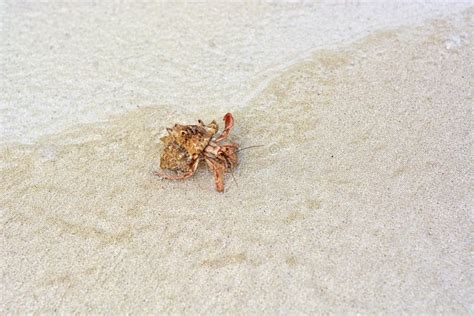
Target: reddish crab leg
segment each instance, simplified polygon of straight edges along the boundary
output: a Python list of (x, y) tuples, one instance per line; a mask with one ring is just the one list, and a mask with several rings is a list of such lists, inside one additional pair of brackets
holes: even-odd
[(234, 120), (232, 115), (231, 113), (227, 113), (224, 117), (223, 119), (225, 123), (225, 128), (221, 135), (216, 139), (216, 142), (219, 142), (226, 139), (230, 133), (232, 129), (234, 124)]
[(215, 179), (216, 189), (219, 193), (224, 191), (224, 178), (225, 166), (219, 163), (213, 159), (208, 157), (205, 158), (207, 164), (214, 174)]

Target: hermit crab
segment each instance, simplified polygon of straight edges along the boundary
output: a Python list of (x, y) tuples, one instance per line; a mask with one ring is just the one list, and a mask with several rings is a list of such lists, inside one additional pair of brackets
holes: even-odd
[(154, 174), (166, 179), (177, 180), (186, 179), (194, 175), (201, 160), (205, 161), (210, 169), (214, 174), (216, 187), (217, 191), (224, 192), (224, 173), (230, 171), (235, 168), (238, 162), (237, 155), (239, 145), (234, 143), (222, 144), (228, 137), (234, 125), (234, 120), (231, 113), (227, 113), (224, 117), (225, 127), (223, 131), (219, 136), (215, 137), (218, 130), (218, 125), (215, 120), (206, 126), (201, 120), (198, 120), (199, 125), (185, 125), (175, 124), (173, 128), (167, 128), (168, 135), (161, 138), (164, 145), (164, 150), (161, 157), (160, 164), (161, 169), (166, 169), (176, 171), (174, 175), (167, 174), (161, 171), (154, 172)]

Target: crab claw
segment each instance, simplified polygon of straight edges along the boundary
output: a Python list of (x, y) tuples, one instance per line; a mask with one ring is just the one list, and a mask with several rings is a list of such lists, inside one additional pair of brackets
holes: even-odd
[(226, 139), (230, 133), (232, 129), (234, 124), (234, 120), (232, 115), (231, 113), (227, 113), (224, 117), (223, 119), (225, 123), (225, 128), (221, 135), (216, 139), (216, 142), (219, 142)]

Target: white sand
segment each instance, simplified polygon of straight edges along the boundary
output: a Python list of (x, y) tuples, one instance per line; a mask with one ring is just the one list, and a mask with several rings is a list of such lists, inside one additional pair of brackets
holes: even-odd
[[(79, 115), (50, 128), (33, 125), (51, 109), (35, 111), (35, 105), (53, 98), (52, 104), (64, 102), (26, 80), (25, 90), (15, 95), (10, 75), (1, 96), (9, 116), (1, 126), (6, 134), (1, 152), (0, 206), (2, 210), (2, 267), (1, 312), (95, 312), (262, 313), (277, 314), (327, 312), (438, 312), (464, 314), (473, 313), (472, 266), (472, 163), (473, 9), (445, 18), (432, 20), (419, 27), (406, 26), (390, 31), (381, 31), (336, 49), (317, 50), (305, 60), (291, 61), (282, 73), (260, 88), (239, 90), (235, 96), (213, 78), (203, 79), (203, 86), (188, 90), (171, 78), (162, 92), (144, 93), (128, 104), (152, 103), (144, 97), (152, 95), (157, 104), (129, 111), (103, 123), (83, 124), (49, 136), (40, 136), (75, 122), (93, 121), (116, 111), (114, 106), (100, 110), (98, 105), (71, 82), (57, 87), (61, 97), (71, 88), (88, 108), (77, 106)], [(204, 167), (191, 179), (180, 183), (159, 180), (150, 173), (157, 168), (161, 146), (158, 139), (165, 127), (177, 122), (218, 119), (228, 110), (234, 113), (237, 124), (231, 138), (245, 146), (263, 143), (264, 147), (242, 152), (235, 183), (229, 175), (225, 194), (215, 193), (212, 177)], [(176, 107), (174, 100), (187, 100), (195, 90), (200, 107)], [(252, 96), (247, 103), (224, 107), (222, 99)], [(205, 106), (205, 95), (213, 85), (217, 92)], [(108, 89), (97, 91), (102, 100), (115, 94)], [(126, 67), (137, 72), (148, 69), (142, 63)], [(181, 93), (174, 99), (168, 92), (174, 84)], [(11, 76), (11, 68), (3, 57), (2, 64)], [(17, 117), (23, 117), (28, 124), (21, 128)], [(217, 64), (209, 73), (211, 77), (219, 73)], [(252, 82), (253, 69), (242, 82)], [(88, 118), (82, 111), (99, 114)], [(158, 80), (146, 88), (154, 87), (159, 90)], [(86, 51), (74, 58), (89, 56)], [(20, 134), (32, 127), (24, 138)], [(224, 67), (223, 74), (234, 71)], [(108, 77), (115, 68), (107, 68)], [(4, 45), (2, 53), (10, 56)], [(30, 102), (35, 95), (38, 103)]]

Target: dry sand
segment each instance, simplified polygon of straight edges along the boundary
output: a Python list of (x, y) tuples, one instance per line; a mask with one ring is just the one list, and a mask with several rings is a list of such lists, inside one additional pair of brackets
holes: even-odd
[(444, 313), (473, 314), (472, 265), (472, 165), (473, 9), (446, 19), (435, 19), (417, 28), (407, 27), (375, 33), (341, 49), (321, 50), (291, 66), (259, 92), (249, 106), (232, 108), (237, 124), (231, 138), (244, 146), (262, 144), (266, 146), (243, 151), (235, 179), (228, 175), (225, 194), (215, 193), (212, 176), (203, 166), (194, 178), (181, 182), (162, 181), (150, 173), (157, 168), (161, 146), (158, 139), (167, 125), (220, 118), (228, 109), (215, 104), (198, 110), (172, 107), (164, 104), (133, 110), (102, 123), (85, 124), (40, 139), (32, 144), (6, 144), (1, 148), (2, 268), (1, 311), (86, 312), (268, 313), (273, 314), (328, 312)]

